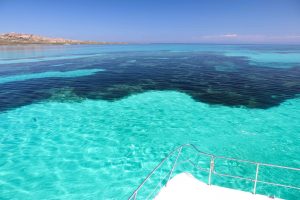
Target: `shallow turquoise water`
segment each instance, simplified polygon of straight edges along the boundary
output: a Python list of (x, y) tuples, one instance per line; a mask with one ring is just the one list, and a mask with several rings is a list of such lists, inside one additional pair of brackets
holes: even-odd
[(4, 199), (50, 199), (58, 196), (63, 199), (81, 199), (84, 195), (88, 199), (98, 198), (103, 199), (112, 198), (121, 199), (126, 197), (146, 174), (168, 152), (178, 145), (186, 143), (197, 144), (202, 151), (212, 152), (216, 154), (270, 163), (292, 166), (299, 166), (299, 137), (300, 99), (290, 100), (278, 107), (266, 110), (252, 110), (241, 108), (232, 108), (221, 106), (212, 106), (194, 101), (188, 96), (182, 93), (165, 91), (166, 92), (150, 92), (133, 96), (116, 102), (96, 101), (88, 100), (78, 103), (62, 103), (50, 102), (26, 106), (0, 115), (1, 149), (1, 189)]
[[(266, 109), (251, 108), (243, 106), (230, 106), (210, 104), (197, 101), (185, 93), (173, 90), (157, 91), (152, 90), (136, 92), (122, 98), (112, 101), (79, 97), (72, 92), (72, 88), (64, 88), (68, 98), (49, 97), (42, 100), (0, 112), (0, 199), (126, 199), (142, 180), (158, 163), (165, 155), (177, 146), (186, 143), (193, 143), (203, 151), (220, 155), (255, 161), (295, 167), (300, 167), (300, 136), (300, 96), (283, 101), (279, 106), (272, 106)], [(100, 70), (101, 66), (94, 62), (86, 69), (76, 67), (72, 70), (52, 73), (48, 71), (33, 73), (26, 72), (27, 76), (20, 79), (23, 75), (17, 71), (22, 67), (14, 66), (16, 70), (12, 75), (6, 75), (10, 81), (0, 82), (4, 88), (14, 87), (15, 83), (19, 82), (30, 85), (36, 82), (22, 82), (30, 79), (39, 80), (38, 84), (42, 84), (44, 79), (50, 77), (75, 79), (75, 86), (81, 87), (79, 77), (86, 77), (92, 85), (96, 80), (88, 78), (95, 73), (103, 73), (111, 69)], [(196, 51), (196, 47), (191, 45), (173, 46), (155, 45), (135, 47), (130, 46), (126, 47), (110, 46), (107, 51), (146, 51), (161, 49), (172, 49), (176, 51)], [(24, 62), (23, 65), (42, 62), (28, 55), (32, 54), (58, 56), (52, 49), (46, 51), (34, 53), (30, 51), (25, 55), (19, 52), (6, 53), (1, 61), (7, 73), (10, 66), (6, 66), (8, 57), (11, 64), (19, 59), (32, 59), (33, 63)], [(292, 59), (288, 62), (286, 56), (276, 60), (276, 66), (272, 66), (272, 57), (265, 59), (261, 55), (252, 60), (251, 55), (247, 58), (254, 62), (263, 62), (266, 67), (278, 67), (278, 63), (286, 63), (282, 68), (294, 67), (300, 60)], [(58, 63), (52, 63), (48, 70), (58, 69), (68, 63), (72, 63), (74, 59), (67, 48), (67, 53), (58, 53), (65, 58)], [(70, 51), (76, 54), (103, 53), (105, 47), (88, 47), (80, 49), (76, 48)], [(299, 193), (291, 192), (279, 192), (282, 197), (295, 199)], [(299, 185), (299, 174), (293, 174), (291, 178), (292, 184)], [(200, 51), (214, 51), (220, 47), (203, 46)], [(282, 181), (291, 175), (283, 173), (278, 181)], [(77, 60), (79, 66), (84, 65), (85, 60)], [(238, 189), (241, 183), (237, 182), (232, 185)], [(136, 63), (132, 59), (121, 64)], [(223, 63), (217, 70), (224, 70)], [(257, 193), (269, 193), (262, 189)], [(68, 92), (72, 93), (72, 99), (68, 97)], [(94, 65), (100, 67), (95, 70)], [(234, 46), (225, 48), (238, 48)], [(46, 65), (42, 63), (37, 67)], [(151, 63), (146, 63), (149, 68)], [(106, 83), (110, 80), (108, 76)]]
[(51, 71), (40, 73), (23, 74), (11, 76), (5, 76), (1, 77), (0, 75), (0, 84), (3, 83), (14, 82), (18, 81), (22, 81), (26, 80), (44, 78), (53, 77), (64, 78), (73, 77), (86, 76), (94, 74), (94, 73), (102, 71), (101, 69), (90, 69), (86, 70), (77, 70), (64, 72), (58, 71)]

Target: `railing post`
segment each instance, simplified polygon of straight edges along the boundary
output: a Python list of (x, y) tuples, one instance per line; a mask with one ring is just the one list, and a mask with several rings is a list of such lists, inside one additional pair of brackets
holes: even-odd
[(136, 200), (137, 195), (137, 191), (136, 190), (128, 200)]
[(171, 170), (170, 173), (168, 180), (168, 182), (166, 183), (168, 183), (171, 177), (177, 163), (177, 161), (181, 153), (183, 147), (180, 148), (175, 161)]
[(216, 157), (212, 156), (210, 162), (209, 176), (208, 179), (208, 185), (211, 185), (211, 177), (214, 170), (214, 162), (215, 158)]
[(253, 194), (256, 194), (256, 188), (258, 179), (259, 167), (259, 163), (257, 163), (256, 166), (256, 173), (255, 177), (253, 190)]

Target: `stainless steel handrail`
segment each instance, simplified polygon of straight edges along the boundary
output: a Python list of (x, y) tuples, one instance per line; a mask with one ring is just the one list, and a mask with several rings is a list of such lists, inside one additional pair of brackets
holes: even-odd
[(133, 199), (135, 200), (138, 192), (140, 189), (147, 181), (158, 168), (170, 157), (177, 151), (180, 149), (181, 149), (186, 145), (183, 145), (179, 147), (174, 150), (170, 153), (155, 167), (147, 176), (144, 180), (133, 193), (129, 198), (129, 199)]
[[(258, 162), (255, 162), (247, 160), (233, 158), (222, 156), (217, 156), (213, 154), (207, 153), (199, 150), (195, 145), (191, 144), (183, 144), (172, 151), (152, 170), (138, 187), (132, 194), (129, 198), (129, 200), (136, 199), (137, 195), (139, 191), (142, 187), (155, 172), (155, 171), (161, 167), (163, 163), (167, 161), (169, 158), (175, 154), (175, 152), (178, 152), (175, 160), (171, 170), (169, 171), (168, 176), (168, 181), (169, 181), (176, 167), (178, 159), (184, 147), (191, 147), (197, 152), (198, 156), (199, 154), (204, 155), (210, 157), (210, 165), (209, 170), (199, 167), (189, 159), (185, 160), (187, 161), (191, 164), (197, 169), (203, 171), (208, 172), (208, 185), (211, 185), (212, 179), (212, 175), (214, 174), (220, 176), (229, 177), (233, 178), (246, 180), (254, 182), (253, 190), (253, 194), (256, 194), (256, 191), (257, 183), (261, 183), (269, 185), (271, 185), (299, 190), (300, 190), (300, 187), (282, 184), (264, 181), (262, 181), (258, 179), (260, 166), (263, 166), (290, 170), (299, 171), (300, 171), (300, 168), (297, 168), (277, 165)], [(255, 174), (255, 178), (254, 179), (238, 176), (227, 174), (219, 173), (214, 170), (215, 168), (215, 160), (218, 159), (229, 160), (233, 161), (246, 163), (251, 164), (256, 166)]]

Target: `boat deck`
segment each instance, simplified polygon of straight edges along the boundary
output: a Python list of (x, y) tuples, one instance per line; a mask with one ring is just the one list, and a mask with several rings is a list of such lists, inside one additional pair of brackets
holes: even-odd
[(172, 178), (167, 184), (167, 186), (163, 187), (155, 198), (155, 200), (183, 200), (187, 199), (192, 200), (202, 200), (200, 199), (207, 200), (225, 199), (236, 200), (268, 200), (275, 199), (269, 197), (257, 194), (251, 194), (253, 193), (243, 191), (226, 188), (213, 185), (208, 185), (200, 181), (190, 174), (188, 173), (181, 173)]

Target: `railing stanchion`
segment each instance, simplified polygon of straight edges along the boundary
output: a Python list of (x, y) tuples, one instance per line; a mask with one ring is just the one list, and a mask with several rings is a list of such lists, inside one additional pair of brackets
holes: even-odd
[(211, 177), (214, 170), (214, 161), (215, 157), (213, 155), (211, 158), (210, 165), (209, 174), (208, 181), (208, 185), (211, 185)]
[(135, 192), (133, 198), (133, 200), (136, 200), (137, 192)]
[(173, 172), (176, 166), (177, 162), (178, 159), (181, 153), (183, 147), (180, 148), (175, 161), (171, 170), (170, 173), (168, 180), (168, 181), (167, 184), (171, 178)]
[(259, 163), (257, 163), (256, 166), (256, 173), (255, 177), (253, 190), (253, 194), (256, 194), (256, 188), (258, 179), (259, 167)]

